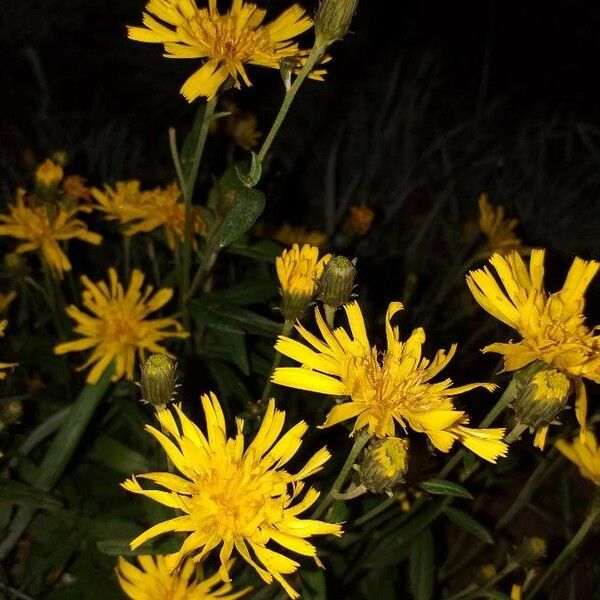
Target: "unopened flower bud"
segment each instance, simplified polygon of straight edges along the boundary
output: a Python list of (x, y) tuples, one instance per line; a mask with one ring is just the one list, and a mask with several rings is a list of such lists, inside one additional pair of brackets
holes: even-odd
[(409, 440), (404, 438), (387, 437), (382, 439), (373, 439), (365, 449), (363, 457), (359, 465), (359, 470), (361, 483), (372, 493), (388, 493), (403, 480), (408, 468), (408, 458)]
[(343, 232), (352, 238), (363, 236), (369, 232), (375, 219), (375, 212), (370, 208), (364, 205), (359, 206), (351, 206), (343, 227)]
[(11, 277), (17, 280), (23, 279), (29, 272), (27, 264), (25, 260), (21, 255), (14, 253), (7, 253), (4, 258), (4, 267)]
[(514, 376), (516, 381), (516, 391), (513, 406), (518, 422), (535, 429), (547, 425), (553, 421), (560, 411), (565, 408), (571, 389), (571, 383), (564, 373), (540, 361), (536, 361), (530, 365), (516, 372)]
[(491, 580), (497, 575), (497, 571), (493, 564), (486, 564), (482, 565), (476, 570), (474, 579), (477, 584), (481, 586), (484, 585)]
[(349, 301), (353, 289), (356, 272), (356, 268), (354, 262), (343, 256), (336, 256), (330, 260), (326, 266), (320, 281), (319, 297), (324, 304), (336, 309)]
[(19, 422), (23, 413), (22, 403), (17, 400), (12, 400), (0, 404), (0, 430), (6, 427)]
[(541, 560), (546, 554), (547, 548), (546, 541), (539, 537), (533, 537), (529, 538), (524, 538), (522, 542), (516, 548), (511, 559), (523, 568), (527, 569), (533, 566)]
[(63, 168), (60, 164), (49, 159), (46, 159), (37, 169), (35, 173), (35, 181), (38, 186), (46, 188), (52, 188), (56, 187), (63, 177)]
[(159, 354), (153, 354), (146, 360), (141, 369), (141, 378), (140, 385), (142, 393), (142, 397), (144, 401), (153, 405), (159, 410), (164, 408), (167, 404), (173, 400), (177, 386), (175, 372), (176, 366), (173, 360), (165, 355)]
[(337, 40), (341, 40), (347, 34), (359, 0), (322, 0), (317, 11), (314, 19), (314, 23), (316, 39), (315, 45), (318, 47), (327, 47)]

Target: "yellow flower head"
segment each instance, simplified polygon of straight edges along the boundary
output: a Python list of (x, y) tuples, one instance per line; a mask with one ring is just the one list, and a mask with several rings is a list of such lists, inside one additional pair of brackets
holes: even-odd
[[(307, 56), (292, 39), (311, 28), (313, 22), (299, 5), (293, 5), (268, 25), (262, 25), (267, 11), (243, 0), (233, 0), (231, 9), (222, 15), (217, 8), (217, 0), (209, 0), (207, 8), (198, 8), (193, 0), (149, 0), (143, 18), (144, 27), (128, 27), (129, 38), (137, 41), (164, 44), (165, 56), (169, 58), (186, 58), (203, 60), (202, 66), (186, 80), (180, 91), (189, 103), (201, 95), (207, 98), (214, 97), (223, 83), (230, 77), (236, 88), (240, 87), (240, 78), (246, 85), (251, 86), (244, 65), (249, 64), (279, 69), (281, 59)], [(323, 72), (313, 72), (313, 77), (320, 79)]]
[(5, 294), (0, 292), (0, 314), (4, 313), (8, 308), (12, 301), (16, 298), (17, 294), (15, 291), (11, 291)]
[[(82, 294), (82, 304), (91, 314), (84, 312), (74, 305), (67, 306), (67, 313), (77, 324), (73, 331), (81, 335), (80, 339), (59, 344), (53, 349), (56, 354), (84, 351), (93, 348), (90, 358), (80, 367), (80, 371), (94, 364), (87, 377), (87, 383), (96, 383), (110, 363), (115, 359), (115, 370), (113, 381), (125, 377), (131, 381), (134, 376), (135, 358), (136, 350), (141, 358), (145, 352), (159, 353), (174, 358), (159, 342), (169, 337), (184, 338), (188, 335), (177, 321), (171, 318), (147, 319), (148, 315), (158, 310), (167, 304), (173, 295), (173, 289), (163, 288), (154, 293), (152, 286), (147, 286), (142, 290), (144, 277), (140, 270), (134, 269), (127, 291), (120, 282), (115, 269), (111, 267), (108, 272), (109, 282), (99, 281), (95, 283), (84, 275), (81, 279), (85, 289)], [(164, 331), (172, 326), (173, 330)]]
[[(0, 380), (5, 379), (6, 375), (5, 370), (17, 366), (17, 363), (0, 363)], [(4, 337), (4, 332), (8, 323), (7, 319), (0, 321), (0, 337)]]
[(589, 430), (587, 430), (583, 439), (579, 436), (570, 443), (564, 440), (558, 440), (555, 445), (561, 453), (578, 467), (582, 476), (587, 479), (593, 482), (596, 486), (600, 486), (600, 450), (595, 435)]
[[(299, 597), (283, 577), (296, 571), (300, 564), (280, 551), (290, 551), (313, 557), (319, 566), (315, 546), (306, 539), (314, 535), (341, 534), (341, 525), (298, 517), (317, 500), (319, 493), (310, 487), (299, 501), (305, 479), (320, 470), (330, 456), (326, 448), (322, 448), (294, 475), (283, 468), (298, 451), (308, 427), (305, 422), (298, 423), (280, 438), (286, 413), (275, 409), (274, 399), (270, 400), (261, 425), (253, 441), (245, 448), (242, 419), (236, 419), (237, 431), (235, 438), (227, 438), (224, 414), (215, 395), (211, 393), (201, 399), (206, 420), (207, 436), (176, 406), (177, 421), (169, 409), (157, 413), (161, 427), (168, 435), (151, 426), (145, 426), (162, 446), (180, 475), (168, 473), (150, 473), (138, 476), (152, 481), (168, 491), (144, 490), (134, 476), (122, 484), (126, 490), (144, 495), (169, 507), (179, 510), (182, 514), (152, 527), (131, 542), (132, 549), (163, 533), (175, 532), (188, 534), (179, 551), (169, 559), (169, 565), (172, 569), (190, 554), (196, 562), (220, 545), (220, 577), (229, 582), (229, 560), (234, 549), (253, 567), (265, 582), (278, 581), (292, 599)], [(279, 550), (270, 549), (271, 541)]]
[(140, 183), (138, 180), (118, 181), (114, 187), (104, 184), (104, 192), (97, 188), (91, 188), (91, 194), (96, 202), (94, 208), (106, 214), (107, 220), (116, 220), (123, 224), (136, 219), (143, 219), (147, 213), (147, 209), (146, 205), (150, 199), (149, 192), (144, 192), (140, 190)]
[(139, 568), (120, 557), (118, 558), (117, 576), (121, 587), (126, 596), (132, 600), (234, 600), (246, 594), (251, 588), (247, 588), (233, 593), (233, 586), (229, 583), (222, 584), (218, 573), (205, 579), (194, 577), (197, 565), (191, 560), (186, 560), (181, 564), (181, 569), (175, 571), (167, 567), (167, 557), (160, 555), (155, 556), (141, 555), (137, 557)]
[(39, 185), (46, 187), (56, 187), (63, 177), (63, 169), (61, 165), (47, 158), (37, 169), (35, 173), (35, 182)]
[(59, 207), (44, 205), (36, 205), (28, 206), (25, 201), (25, 191), (19, 188), (15, 205), (9, 205), (9, 215), (0, 215), (0, 235), (7, 235), (24, 241), (15, 250), (18, 254), (36, 250), (41, 251), (42, 257), (57, 277), (62, 277), (62, 273), (71, 270), (71, 264), (67, 256), (60, 247), (59, 242), (65, 240), (78, 239), (97, 246), (103, 240), (99, 234), (89, 231), (86, 224), (82, 221), (75, 218), (78, 208), (69, 210)]
[[(179, 201), (181, 196), (181, 191), (177, 183), (173, 183), (163, 188), (159, 188), (144, 193), (144, 201), (137, 209), (138, 215), (131, 218), (132, 223), (125, 229), (125, 235), (131, 236), (141, 232), (150, 232), (160, 227), (164, 228), (165, 236), (168, 246), (172, 251), (178, 241), (183, 241), (184, 237), (185, 211), (185, 204)], [(206, 233), (206, 227), (197, 206), (192, 206), (192, 234), (202, 234)]]
[(505, 254), (511, 250), (518, 251), (522, 254), (527, 253), (529, 250), (522, 247), (522, 243), (520, 238), (516, 236), (515, 230), (518, 225), (518, 219), (505, 219), (505, 207), (501, 205), (495, 207), (489, 202), (487, 194), (483, 193), (479, 199), (479, 227), (487, 239), (486, 248), (484, 255), (488, 256), (496, 252), (501, 254)]
[(82, 201), (83, 206), (86, 207), (92, 200), (92, 196), (90, 188), (86, 184), (86, 180), (82, 177), (78, 175), (68, 175), (62, 182), (62, 190), (69, 200), (78, 201)]
[(284, 250), (280, 256), (276, 258), (276, 268), (282, 296), (281, 312), (286, 320), (293, 321), (302, 315), (312, 300), (317, 290), (319, 280), (325, 267), (332, 257), (329, 253), (319, 259), (319, 248), (305, 244), (301, 248), (295, 243), (290, 250)]
[(291, 246), (294, 244), (303, 245), (308, 244), (312, 246), (321, 247), (327, 242), (327, 238), (326, 234), (318, 230), (308, 230), (304, 227), (293, 226), (288, 223), (284, 223), (275, 233), (273, 238), (286, 246)]
[(504, 257), (499, 254), (493, 255), (490, 260), (503, 287), (499, 285), (496, 278), (487, 267), (469, 272), (467, 283), (476, 301), (490, 314), (516, 330), (522, 339), (517, 342), (491, 344), (483, 349), (484, 352), (496, 352), (504, 355), (504, 371), (519, 370), (534, 361), (541, 361), (562, 372), (572, 380), (576, 395), (576, 415), (581, 426), (585, 427), (587, 408), (587, 399), (582, 377), (600, 383), (600, 336), (585, 324), (584, 310), (585, 304), (584, 294), (600, 267), (600, 262), (575, 258), (561, 290), (553, 293), (546, 293), (543, 283), (545, 250), (536, 249), (531, 252), (529, 270), (520, 254), (514, 251)]
[(387, 351), (383, 353), (370, 346), (361, 309), (355, 301), (344, 305), (351, 332), (351, 336), (342, 328), (331, 330), (324, 321), (319, 310), (315, 311), (317, 323), (323, 339), (319, 339), (299, 324), (295, 328), (311, 347), (281, 335), (275, 346), (276, 350), (300, 363), (301, 367), (277, 368), (272, 378), (275, 383), (299, 389), (349, 398), (332, 408), (323, 426), (327, 427), (355, 417), (354, 431), (366, 427), (369, 433), (378, 437), (394, 436), (397, 422), (405, 432), (409, 428), (426, 434), (439, 451), (448, 452), (456, 439), (481, 457), (492, 462), (506, 453), (507, 446), (501, 441), (505, 429), (473, 429), (466, 427), (468, 416), (454, 407), (452, 397), (478, 387), (492, 391), (496, 386), (485, 383), (478, 383), (452, 388), (452, 381), (448, 379), (435, 383), (430, 382), (450, 361), (456, 350), (456, 344), (447, 352), (439, 350), (431, 361), (421, 356), (426, 334), (422, 328), (415, 329), (406, 342), (401, 342), (398, 327), (392, 327), (391, 319), (403, 306), (398, 302), (390, 303), (386, 317)]

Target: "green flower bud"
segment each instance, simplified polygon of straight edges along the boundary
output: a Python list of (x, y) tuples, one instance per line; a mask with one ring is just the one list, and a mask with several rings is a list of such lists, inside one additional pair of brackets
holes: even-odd
[(560, 371), (540, 361), (537, 361), (515, 373), (516, 391), (513, 406), (518, 422), (535, 429), (550, 424), (565, 407), (571, 390), (571, 384), (567, 376)]
[(18, 280), (22, 279), (29, 274), (29, 269), (25, 260), (19, 254), (13, 253), (7, 253), (4, 258), (4, 267), (11, 277)]
[(316, 38), (315, 46), (320, 47), (327, 47), (337, 40), (341, 40), (345, 36), (349, 29), (352, 19), (357, 7), (358, 0), (322, 0), (316, 13), (314, 23)]
[(326, 266), (320, 281), (319, 297), (324, 304), (336, 309), (349, 301), (354, 285), (354, 281), (356, 274), (356, 268), (354, 262), (343, 256), (336, 256), (330, 260)]
[(4, 428), (19, 422), (23, 413), (22, 403), (17, 400), (13, 400), (1, 403), (0, 404), (0, 431)]
[(408, 439), (391, 437), (380, 439), (375, 439), (371, 441), (365, 450), (359, 466), (360, 481), (371, 493), (390, 493), (393, 488), (402, 482), (408, 468), (408, 455), (409, 443)]
[(164, 409), (167, 404), (172, 401), (176, 392), (176, 377), (175, 372), (176, 366), (173, 360), (166, 356), (161, 354), (153, 354), (146, 360), (141, 369), (141, 379), (140, 384), (143, 401), (152, 404), (159, 410)]
[(523, 568), (527, 569), (533, 566), (541, 560), (546, 554), (547, 548), (546, 541), (539, 537), (533, 537), (529, 538), (524, 538), (522, 542), (516, 548), (511, 559)]

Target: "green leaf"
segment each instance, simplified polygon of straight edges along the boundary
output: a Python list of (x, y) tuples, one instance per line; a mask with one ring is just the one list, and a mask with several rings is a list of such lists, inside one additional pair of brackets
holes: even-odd
[(492, 544), (494, 540), (488, 530), (475, 519), (468, 514), (461, 510), (453, 507), (448, 507), (445, 511), (449, 519), (459, 527), (485, 543)]
[(206, 104), (201, 102), (198, 107), (192, 128), (187, 135), (182, 146), (180, 161), (185, 182), (187, 183), (190, 177), (194, 153), (203, 123)]
[(214, 297), (206, 297), (190, 301), (189, 306), (190, 313), (200, 323), (207, 326), (226, 331), (238, 333), (243, 331), (273, 338), (281, 332), (282, 325), (274, 321), (247, 309), (224, 302)]
[(409, 576), (411, 589), (416, 600), (430, 600), (433, 596), (433, 584), (436, 579), (435, 570), (434, 541), (431, 529), (427, 528), (418, 535), (412, 542), (410, 548), (410, 561)]
[(253, 281), (249, 281), (232, 286), (225, 290), (220, 291), (218, 295), (226, 301), (241, 306), (264, 303), (274, 297), (277, 293), (278, 287), (275, 281), (270, 278)]
[(26, 506), (44, 509), (60, 508), (61, 503), (46, 492), (35, 488), (26, 484), (6, 479), (0, 479), (0, 504)]
[(323, 570), (319, 569), (303, 569), (301, 572), (301, 591), (302, 589), (301, 598), (308, 600), (327, 600), (325, 576)]
[(226, 252), (250, 258), (257, 261), (273, 263), (275, 258), (281, 254), (282, 246), (273, 240), (263, 239), (253, 242), (249, 242), (245, 237), (227, 247)]
[(207, 335), (206, 348), (206, 355), (211, 357), (223, 359), (231, 362), (237, 366), (244, 375), (250, 375), (250, 368), (244, 333), (236, 333), (221, 331), (217, 334), (212, 334), (209, 338)]
[(330, 508), (328, 516), (327, 521), (331, 523), (340, 523), (344, 521), (348, 518), (350, 512), (347, 503), (341, 500), (336, 500)]
[(148, 544), (144, 544), (135, 550), (131, 550), (130, 545), (130, 539), (116, 539), (98, 541), (97, 546), (100, 552), (107, 555), (114, 556), (133, 556), (145, 554), (157, 555), (158, 554), (167, 554), (177, 552), (181, 545), (181, 540), (173, 537), (158, 544), (152, 545)]
[(432, 494), (439, 495), (458, 497), (469, 499), (473, 499), (473, 498), (469, 491), (462, 486), (456, 483), (442, 479), (436, 478), (431, 478), (418, 484), (420, 488)]
[(109, 467), (121, 473), (127, 474), (147, 472), (151, 470), (148, 461), (143, 455), (111, 437), (106, 435), (100, 435), (94, 445), (92, 452), (92, 456), (106, 464)]
[(224, 218), (218, 233), (218, 241), (220, 249), (227, 246), (241, 237), (244, 233), (250, 229), (262, 213), (265, 207), (265, 198), (263, 193), (254, 188), (248, 188), (244, 187), (236, 192), (235, 196), (227, 213)]

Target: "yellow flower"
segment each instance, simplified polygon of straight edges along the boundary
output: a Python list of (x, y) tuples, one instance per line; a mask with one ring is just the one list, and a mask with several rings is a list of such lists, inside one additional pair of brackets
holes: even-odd
[[(125, 230), (125, 235), (131, 236), (141, 232), (150, 232), (160, 227), (164, 228), (166, 241), (170, 249), (174, 249), (177, 241), (183, 241), (184, 237), (185, 211), (185, 204), (179, 201), (182, 192), (176, 182), (163, 188), (158, 188), (152, 191), (144, 192), (144, 201), (138, 208), (138, 216), (132, 217), (133, 222)], [(206, 227), (197, 206), (192, 206), (192, 234), (202, 234), (206, 233)]]
[(561, 453), (578, 467), (582, 476), (587, 479), (593, 482), (596, 486), (600, 486), (600, 450), (595, 435), (589, 430), (587, 430), (583, 440), (579, 437), (575, 438), (572, 443), (562, 440), (558, 440), (555, 445)]
[(71, 263), (58, 243), (63, 240), (78, 239), (94, 245), (100, 244), (102, 238), (99, 234), (89, 231), (86, 224), (81, 220), (74, 218), (79, 209), (75, 208), (68, 210), (63, 208), (43, 205), (27, 206), (25, 202), (25, 193), (24, 189), (18, 189), (17, 194), (16, 204), (9, 205), (9, 215), (0, 215), (0, 235), (5, 235), (25, 241), (16, 248), (15, 252), (20, 254), (34, 250), (40, 250), (45, 261), (57, 277), (62, 277), (62, 273), (71, 270)]
[(207, 436), (176, 406), (177, 421), (169, 409), (157, 413), (161, 427), (173, 440), (156, 428), (149, 426), (145, 427), (160, 443), (181, 476), (169, 473), (150, 473), (140, 476), (157, 484), (168, 491), (144, 490), (134, 476), (122, 484), (126, 490), (144, 495), (169, 507), (179, 510), (182, 514), (152, 527), (131, 542), (132, 549), (161, 534), (168, 532), (187, 533), (186, 537), (178, 553), (170, 557), (169, 566), (173, 568), (190, 554), (197, 561), (219, 546), (220, 574), (223, 581), (229, 581), (229, 560), (234, 549), (252, 566), (267, 584), (277, 580), (292, 599), (299, 597), (283, 577), (298, 570), (300, 564), (283, 553), (266, 546), (274, 542), (277, 548), (312, 557), (320, 566), (315, 546), (306, 539), (314, 535), (341, 534), (341, 525), (298, 517), (314, 503), (320, 494), (310, 487), (301, 500), (297, 500), (304, 488), (304, 479), (320, 470), (330, 456), (326, 448), (322, 448), (294, 475), (283, 468), (298, 451), (308, 427), (305, 422), (298, 423), (280, 438), (286, 413), (275, 409), (274, 399), (270, 400), (260, 427), (253, 441), (244, 449), (243, 420), (236, 419), (237, 432), (235, 437), (227, 439), (225, 419), (216, 396), (212, 393), (201, 397), (207, 428)]
[(0, 292), (0, 314), (4, 313), (7, 309), (11, 302), (16, 298), (17, 294), (15, 291), (11, 291), (5, 294)]
[[(583, 377), (600, 383), (600, 336), (594, 334), (594, 329), (586, 326), (583, 312), (585, 305), (584, 293), (600, 267), (600, 262), (575, 258), (561, 290), (550, 294), (545, 291), (543, 283), (545, 250), (536, 249), (531, 252), (529, 270), (520, 255), (514, 251), (504, 257), (498, 254), (492, 255), (490, 262), (496, 271), (503, 287), (499, 285), (495, 277), (487, 267), (469, 272), (467, 283), (476, 301), (490, 314), (516, 330), (522, 339), (518, 342), (494, 343), (484, 348), (483, 352), (496, 352), (504, 355), (504, 371), (515, 371), (537, 360), (550, 365), (570, 378), (576, 393), (575, 408), (576, 416), (584, 433), (587, 413), (587, 399)], [(538, 430), (537, 445), (542, 447), (547, 430), (547, 426)]]
[(487, 194), (483, 193), (479, 199), (479, 227), (487, 239), (486, 247), (483, 256), (487, 257), (496, 252), (502, 254), (504, 254), (512, 250), (525, 254), (529, 253), (529, 249), (522, 247), (521, 239), (515, 235), (515, 230), (518, 225), (518, 219), (505, 219), (505, 207), (501, 205), (495, 207), (489, 202)]
[(359, 206), (351, 206), (349, 209), (349, 214), (344, 227), (347, 232), (352, 235), (361, 236), (366, 235), (371, 228), (375, 217), (375, 214), (373, 210), (365, 205)]
[(147, 212), (147, 204), (150, 198), (149, 193), (140, 191), (140, 183), (138, 180), (118, 181), (114, 187), (104, 184), (104, 192), (96, 188), (92, 188), (91, 193), (96, 202), (94, 208), (105, 213), (108, 220), (118, 220), (122, 225), (136, 219), (143, 219)]
[(37, 184), (46, 187), (56, 187), (63, 177), (63, 169), (61, 165), (47, 158), (37, 169), (35, 173), (35, 180)]
[(305, 244), (301, 248), (295, 243), (290, 250), (284, 250), (280, 256), (276, 258), (276, 269), (282, 296), (281, 312), (286, 320), (293, 321), (302, 315), (312, 300), (317, 290), (319, 280), (325, 267), (332, 257), (329, 253), (319, 259), (319, 248)]
[(234, 600), (248, 593), (251, 588), (245, 588), (232, 594), (233, 586), (228, 583), (222, 584), (216, 590), (215, 587), (221, 582), (218, 573), (205, 579), (194, 577), (196, 566), (193, 561), (187, 560), (183, 562), (180, 570), (176, 571), (170, 570), (167, 565), (167, 557), (160, 555), (155, 556), (141, 555), (137, 557), (140, 568), (133, 565), (121, 557), (118, 558), (117, 576), (121, 587), (126, 596), (132, 600)]
[(241, 110), (232, 102), (226, 100), (223, 104), (223, 109), (231, 114), (224, 120), (226, 133), (234, 140), (235, 144), (246, 151), (250, 151), (257, 146), (259, 140), (262, 134), (257, 128), (258, 121), (256, 116), (248, 111)]
[(304, 227), (293, 226), (285, 222), (275, 233), (273, 238), (286, 246), (291, 246), (295, 244), (301, 245), (308, 244), (312, 246), (321, 247), (327, 242), (327, 238), (326, 234), (318, 230), (308, 230)]
[[(108, 270), (109, 282), (101, 281), (94, 283), (85, 275), (81, 279), (85, 289), (82, 294), (82, 303), (91, 315), (84, 312), (74, 305), (67, 306), (66, 312), (77, 324), (73, 331), (81, 335), (80, 339), (59, 344), (53, 349), (56, 354), (94, 349), (90, 357), (78, 370), (82, 370), (94, 364), (87, 377), (87, 383), (96, 383), (110, 363), (115, 359), (115, 371), (113, 381), (125, 377), (131, 381), (134, 376), (135, 357), (136, 351), (142, 359), (145, 351), (159, 353), (175, 358), (158, 342), (170, 337), (183, 338), (188, 335), (177, 321), (171, 318), (147, 319), (148, 315), (158, 310), (167, 304), (173, 295), (173, 290), (169, 288), (162, 288), (153, 295), (153, 286), (147, 286), (142, 290), (144, 277), (140, 270), (134, 269), (127, 291), (120, 282), (114, 267)], [(172, 327), (170, 331), (163, 330)]]
[(69, 200), (82, 201), (82, 208), (88, 209), (88, 205), (92, 200), (92, 196), (90, 188), (86, 184), (86, 180), (82, 177), (78, 175), (68, 175), (62, 182), (62, 190)]
[[(16, 363), (0, 363), (0, 380), (4, 380), (7, 374), (3, 371), (6, 369), (12, 368), (18, 365)], [(4, 331), (8, 323), (7, 319), (0, 321), (0, 337), (4, 337)]]
[[(247, 85), (251, 85), (244, 66), (250, 64), (279, 69), (281, 60), (288, 58), (302, 58), (306, 55), (292, 39), (311, 28), (313, 22), (299, 5), (293, 5), (268, 25), (262, 25), (267, 11), (242, 0), (233, 0), (231, 8), (225, 15), (219, 12), (216, 0), (209, 0), (207, 8), (198, 8), (193, 0), (149, 0), (143, 18), (144, 27), (128, 27), (128, 38), (138, 41), (164, 44), (165, 56), (169, 58), (186, 58), (203, 60), (202, 66), (186, 80), (180, 91), (189, 103), (201, 95), (207, 98), (214, 97), (223, 83), (230, 77), (236, 88), (241, 88), (240, 79)], [(321, 79), (322, 72), (314, 72), (312, 77)]]
[(344, 305), (352, 336), (341, 328), (331, 330), (324, 321), (319, 310), (315, 311), (317, 323), (323, 339), (319, 339), (299, 324), (295, 328), (312, 348), (290, 338), (280, 336), (275, 348), (284, 355), (297, 361), (303, 366), (278, 368), (272, 377), (275, 383), (304, 390), (345, 397), (342, 402), (331, 409), (323, 426), (328, 427), (355, 417), (354, 431), (366, 427), (369, 433), (378, 437), (394, 436), (397, 422), (405, 432), (408, 428), (425, 433), (439, 451), (448, 452), (456, 439), (490, 463), (506, 453), (507, 446), (501, 441), (505, 429), (473, 429), (466, 427), (468, 416), (454, 407), (452, 397), (478, 387), (492, 391), (497, 386), (485, 383), (478, 383), (452, 388), (452, 382), (449, 378), (434, 384), (430, 382), (450, 361), (456, 350), (456, 344), (447, 352), (439, 350), (431, 361), (421, 356), (426, 334), (422, 328), (415, 329), (405, 343), (400, 341), (398, 327), (392, 327), (390, 320), (402, 307), (400, 302), (391, 302), (386, 315), (387, 351), (382, 353), (375, 347), (370, 346), (361, 309), (355, 301)]

